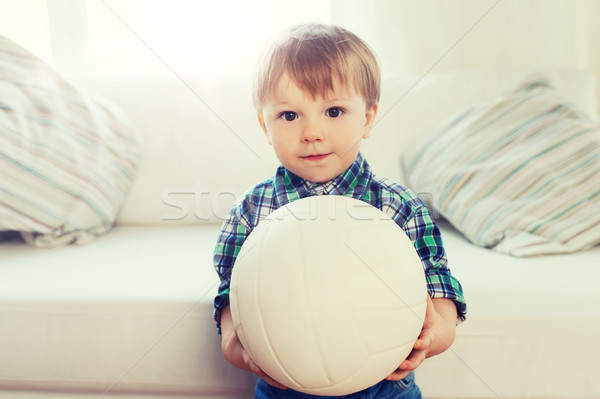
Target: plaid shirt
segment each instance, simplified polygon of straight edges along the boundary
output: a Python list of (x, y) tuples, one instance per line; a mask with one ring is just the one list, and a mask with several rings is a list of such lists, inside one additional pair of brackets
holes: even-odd
[(229, 304), (229, 292), (231, 273), (237, 256), (246, 238), (261, 220), (277, 209), (297, 199), (315, 195), (338, 195), (349, 196), (366, 202), (386, 213), (403, 229), (412, 241), (423, 263), (429, 295), (433, 298), (450, 298), (456, 303), (459, 320), (464, 320), (466, 313), (466, 305), (460, 283), (452, 276), (448, 267), (440, 232), (423, 203), (414, 193), (388, 179), (374, 176), (366, 160), (359, 153), (357, 158), (347, 170), (335, 178), (324, 183), (317, 183), (306, 180), (294, 174), (281, 165), (278, 169), (275, 176), (253, 187), (244, 196), (232, 209), (223, 224), (214, 253), (214, 264), (221, 281), (214, 303), (215, 309), (215, 320), (220, 331), (220, 320), (222, 308)]

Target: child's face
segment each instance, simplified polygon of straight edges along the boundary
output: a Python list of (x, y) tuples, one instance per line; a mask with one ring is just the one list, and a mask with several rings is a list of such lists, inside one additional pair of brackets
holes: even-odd
[(361, 95), (338, 85), (325, 98), (319, 97), (314, 98), (296, 85), (286, 74), (280, 80), (275, 92), (268, 97), (258, 115), (260, 123), (281, 164), (300, 177), (316, 182), (324, 182), (332, 179), (347, 169), (354, 161), (359, 151), (362, 139), (368, 138), (377, 110), (377, 105), (367, 108), (365, 100)]

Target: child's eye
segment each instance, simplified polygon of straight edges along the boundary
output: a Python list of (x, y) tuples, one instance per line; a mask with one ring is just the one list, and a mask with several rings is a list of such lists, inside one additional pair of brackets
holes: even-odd
[(341, 108), (337, 107), (332, 107), (328, 109), (327, 108), (326, 114), (327, 116), (332, 118), (336, 118), (343, 114), (343, 110)]
[(295, 112), (291, 111), (284, 111), (286, 112), (282, 112), (279, 117), (284, 119), (289, 122), (293, 121), (298, 118), (298, 116)]

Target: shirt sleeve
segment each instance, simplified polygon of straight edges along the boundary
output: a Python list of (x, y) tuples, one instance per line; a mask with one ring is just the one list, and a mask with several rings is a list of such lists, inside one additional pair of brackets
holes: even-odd
[(424, 265), (428, 291), (431, 298), (447, 298), (453, 300), (457, 308), (458, 322), (464, 321), (466, 317), (467, 306), (465, 301), (461, 284), (451, 273), (448, 264), (442, 240), (441, 233), (424, 204), (419, 200), (420, 204), (412, 208), (412, 214), (404, 223), (403, 228), (412, 241)]
[(221, 333), (220, 325), (222, 309), (229, 304), (230, 283), (232, 270), (237, 256), (241, 248), (249, 233), (247, 225), (240, 216), (239, 208), (235, 208), (230, 211), (228, 216), (223, 223), (215, 248), (213, 259), (215, 268), (220, 278), (220, 284), (218, 289), (218, 293), (214, 300), (214, 316), (219, 334)]

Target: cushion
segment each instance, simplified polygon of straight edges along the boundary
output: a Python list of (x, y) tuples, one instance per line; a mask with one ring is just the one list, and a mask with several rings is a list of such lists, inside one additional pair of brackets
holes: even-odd
[[(177, 224), (222, 223), (235, 201), (253, 185), (272, 176), (279, 163), (259, 126), (250, 97), (252, 80), (246, 75), (205, 76), (201, 74), (184, 75), (186, 86), (171, 73), (149, 74), (137, 69), (133, 74), (113, 75), (88, 73), (68, 75), (70, 79), (108, 98), (116, 99), (143, 136), (142, 149), (143, 155), (137, 169), (137, 175), (117, 220), (121, 224), (172, 225)], [(522, 82), (533, 70), (529, 68), (510, 69), (501, 67), (438, 72), (422, 75), (385, 75), (382, 80), (382, 96), (372, 136), (361, 144), (361, 151), (377, 174), (405, 184), (398, 165), (400, 153), (452, 115), (500, 94)], [(577, 69), (546, 68), (542, 71), (567, 98), (585, 111), (596, 115), (595, 74)]]
[(473, 243), (512, 255), (519, 256), (573, 252), (596, 245), (600, 242), (600, 130), (585, 114), (569, 103), (553, 88), (547, 79), (535, 77), (513, 91), (471, 108), (455, 117), (408, 150), (403, 157), (403, 169), (409, 186), (422, 195), (430, 198), (430, 207), (447, 219)]
[(592, 118), (597, 118), (598, 108), (596, 89), (597, 78), (592, 72), (570, 68), (516, 68), (496, 67), (494, 68), (472, 68), (434, 72), (424, 75), (412, 75), (383, 78), (381, 98), (378, 115), (370, 138), (364, 141), (361, 147), (361, 151), (377, 174), (387, 177), (400, 183), (406, 184), (399, 165), (400, 154), (422, 139), (428, 132), (435, 130), (450, 118), (467, 109), (506, 93), (510, 89), (515, 88), (534, 74), (542, 75), (551, 80), (552, 84), (563, 96)]
[(40, 60), (0, 35), (0, 231), (19, 231), (31, 245), (46, 247), (74, 243), (80, 244), (110, 230), (133, 178), (138, 158), (138, 141), (136, 135), (124, 116), (112, 105), (73, 86)]

